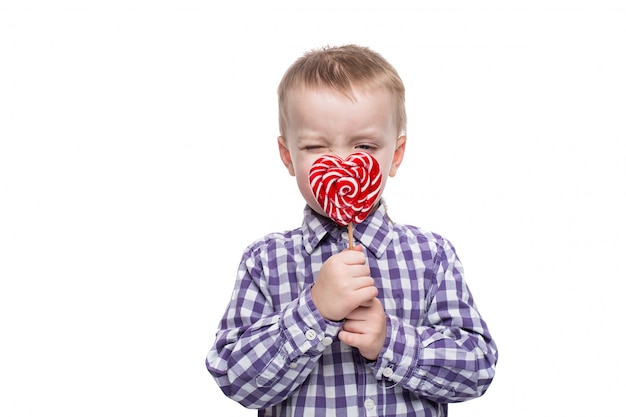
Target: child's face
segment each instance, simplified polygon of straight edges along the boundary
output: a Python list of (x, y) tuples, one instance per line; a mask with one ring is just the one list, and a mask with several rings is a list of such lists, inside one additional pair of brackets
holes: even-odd
[(395, 175), (404, 155), (406, 136), (398, 136), (393, 100), (390, 92), (384, 89), (379, 89), (369, 92), (354, 91), (354, 100), (330, 89), (299, 89), (289, 93), (287, 101), (286, 118), (286, 128), (283, 136), (277, 138), (281, 158), (291, 175), (296, 177), (298, 187), (306, 202), (318, 213), (326, 215), (314, 197), (309, 182), (309, 171), (314, 162), (323, 154), (334, 154), (343, 158), (355, 152), (367, 152), (377, 159), (383, 173), (382, 186), (384, 190), (387, 178)]

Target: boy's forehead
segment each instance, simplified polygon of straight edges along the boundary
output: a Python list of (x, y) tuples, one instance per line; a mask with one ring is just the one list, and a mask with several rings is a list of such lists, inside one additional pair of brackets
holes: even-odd
[[(284, 92), (280, 104), (280, 118), (281, 130), (283, 134), (295, 127), (301, 128), (303, 123), (307, 125), (309, 121), (320, 122), (320, 116), (323, 120), (330, 121), (336, 114), (332, 108), (342, 102), (346, 104), (339, 104), (340, 108), (345, 109), (353, 115), (366, 113), (371, 115), (365, 117), (371, 121), (380, 117), (390, 121), (394, 125), (393, 127), (399, 135), (403, 129), (399, 122), (397, 100), (393, 91), (384, 86), (356, 86), (346, 91), (336, 89), (326, 86), (313, 86), (297, 85)], [(324, 119), (324, 113), (328, 119)]]
[(287, 91), (287, 97), (296, 97), (309, 94), (315, 95), (320, 94), (328, 94), (346, 97), (354, 100), (358, 96), (365, 95), (375, 90), (375, 89), (362, 86), (352, 86), (348, 88), (341, 88), (341, 89), (323, 85), (315, 86), (298, 85), (293, 87)]
[[(333, 97), (350, 105), (357, 105), (357, 103), (373, 99), (379, 100), (386, 96), (388, 100), (393, 101), (391, 92), (382, 88), (372, 89), (362, 88), (356, 87), (346, 91), (338, 90), (328, 87), (299, 87), (288, 91), (283, 104), (283, 109), (284, 115), (288, 118), (290, 113), (297, 109), (306, 111), (302, 105), (304, 101), (310, 103), (318, 100), (323, 101), (329, 97)], [(393, 106), (390, 106), (390, 109), (393, 113)], [(381, 96), (377, 93), (383, 93)]]
[(310, 136), (319, 129), (326, 131), (332, 127), (353, 128), (360, 131), (378, 130), (382, 126), (388, 126), (388, 123), (395, 124), (395, 107), (391, 104), (392, 98), (390, 92), (380, 89), (373, 91), (352, 91), (350, 95), (328, 88), (297, 89), (289, 93), (284, 112), (286, 127), (298, 129), (302, 135), (306, 132), (305, 136)]

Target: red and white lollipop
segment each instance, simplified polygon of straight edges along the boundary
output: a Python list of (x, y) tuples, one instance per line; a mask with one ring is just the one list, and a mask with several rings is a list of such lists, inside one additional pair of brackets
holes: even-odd
[(374, 207), (382, 191), (382, 177), (380, 167), (376, 159), (366, 152), (357, 152), (348, 156), (345, 160), (335, 155), (325, 155), (316, 160), (309, 171), (309, 180), (314, 195), (325, 213), (333, 220), (340, 225), (349, 227), (349, 247), (353, 248), (352, 237), (352, 224), (364, 221)]

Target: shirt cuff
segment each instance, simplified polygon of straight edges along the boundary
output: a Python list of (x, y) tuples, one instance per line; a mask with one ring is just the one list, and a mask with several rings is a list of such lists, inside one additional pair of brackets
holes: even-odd
[(387, 324), (386, 339), (381, 352), (376, 362), (371, 365), (374, 374), (378, 380), (387, 380), (397, 383), (413, 375), (415, 369), (418, 365), (418, 361), (420, 349), (420, 341), (416, 332), (410, 331), (403, 324), (399, 318), (387, 315)]
[(285, 352), (291, 361), (304, 354), (314, 356), (320, 354), (329, 346), (333, 343), (342, 327), (343, 322), (335, 322), (324, 319), (316, 308), (311, 296), (311, 286), (307, 286), (298, 299), (294, 300), (293, 307), (285, 310), (283, 317), (283, 336), (286, 340), (285, 347)]

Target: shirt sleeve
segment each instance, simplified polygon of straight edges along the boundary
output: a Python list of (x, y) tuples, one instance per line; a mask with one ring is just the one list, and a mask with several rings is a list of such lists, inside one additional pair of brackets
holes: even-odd
[(225, 395), (249, 408), (265, 408), (281, 402), (303, 383), (315, 367), (324, 350), (332, 343), (341, 328), (341, 323), (327, 321), (319, 314), (312, 300), (309, 285), (300, 294), (281, 309), (275, 309), (264, 275), (263, 253), (257, 248), (248, 251), (242, 259), (230, 303), (216, 333), (216, 340), (206, 359), (206, 365)]
[(483, 395), (493, 379), (498, 355), (496, 346), (483, 319), (477, 309), (470, 291), (463, 278), (463, 268), (451, 244), (444, 239), (438, 247), (433, 264), (434, 280), (428, 296), (428, 307), (420, 324), (416, 326), (389, 315), (387, 319), (387, 334), (384, 347), (376, 363), (372, 365), (376, 378), (383, 380), (388, 380), (389, 384), (398, 384), (419, 396), (441, 403), (459, 402)]

